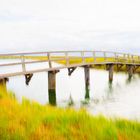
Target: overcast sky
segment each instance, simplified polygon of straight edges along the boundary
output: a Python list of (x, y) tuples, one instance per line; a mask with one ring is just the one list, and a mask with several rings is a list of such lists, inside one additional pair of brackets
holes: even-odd
[(57, 50), (107, 50), (122, 51), (140, 53), (140, 0), (0, 0), (0, 53), (7, 52), (28, 51)]

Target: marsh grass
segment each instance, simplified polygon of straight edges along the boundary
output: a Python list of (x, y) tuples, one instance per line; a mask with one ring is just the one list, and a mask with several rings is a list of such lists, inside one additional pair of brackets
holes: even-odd
[(83, 109), (76, 111), (71, 108), (65, 108), (65, 109), (53, 107), (48, 105), (41, 105), (35, 102), (32, 102), (24, 98), (23, 97), (22, 103), (19, 103), (12, 92), (5, 93), (4, 91), (0, 90), (0, 140), (29, 140), (27, 139), (35, 140), (140, 140), (140, 123), (133, 121), (124, 120), (118, 119), (108, 119), (101, 116), (97, 116), (95, 117), (90, 115)]

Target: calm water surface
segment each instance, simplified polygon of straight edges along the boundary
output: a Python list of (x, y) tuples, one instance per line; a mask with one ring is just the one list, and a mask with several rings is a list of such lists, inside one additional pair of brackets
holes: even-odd
[[(59, 72), (56, 77), (57, 81), (56, 86), (57, 91), (56, 95), (57, 99), (57, 105), (63, 107), (68, 106), (68, 103), (71, 97), (74, 102), (74, 108), (77, 108), (84, 107), (91, 113), (95, 115), (96, 114), (102, 114), (109, 117), (118, 117), (130, 119), (136, 119), (140, 120), (140, 77), (137, 73), (130, 82), (128, 79), (128, 75), (125, 73), (115, 73), (114, 76), (114, 80), (112, 85), (111, 86), (108, 82), (108, 72), (103, 70), (99, 70), (91, 69), (90, 72), (90, 99), (89, 104), (85, 104), (85, 97), (84, 74), (84, 69), (82, 68), (77, 68), (74, 72), (69, 78), (67, 70), (68, 69), (64, 69)], [(30, 86), (26, 86), (24, 76), (13, 77), (9, 79), (9, 83), (7, 85), (9, 90), (11, 90), (15, 92), (17, 98), (21, 101), (23, 96), (31, 100), (33, 100), (38, 102), (42, 104), (44, 104), (48, 103), (48, 78), (47, 80), (48, 75), (46, 71), (42, 73), (38, 73), (33, 76), (29, 85)], [(7, 70), (1, 68), (0, 72), (5, 71)], [(12, 66), (11, 70), (14, 69), (19, 69), (19, 67), (13, 68)], [(31, 69), (35, 67), (36, 66), (30, 66)], [(43, 63), (42, 66), (44, 67)], [(10, 70), (9, 67), (8, 70)]]

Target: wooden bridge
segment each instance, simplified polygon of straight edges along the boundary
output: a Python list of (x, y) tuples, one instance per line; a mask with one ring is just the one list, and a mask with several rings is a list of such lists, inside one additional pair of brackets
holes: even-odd
[[(56, 85), (55, 87), (56, 79), (56, 73), (60, 71), (62, 69), (67, 68), (68, 70), (68, 74), (71, 75), (74, 70), (78, 67), (84, 67), (85, 77), (85, 89), (87, 94), (86, 95), (87, 99), (89, 97), (90, 73), (90, 67), (97, 66), (105, 66), (105, 67), (109, 72), (109, 81), (112, 82), (113, 80), (113, 71), (115, 66), (119, 72), (123, 67), (125, 67), (128, 73), (130, 79), (132, 77), (133, 73), (137, 71), (139, 69), (140, 63), (140, 56), (122, 53), (99, 51), (57, 51), (55, 52), (40, 52), (22, 53), (0, 54), (0, 83), (1, 85), (6, 87), (6, 81), (8, 81), (9, 77), (24, 75), (25, 77), (26, 84), (28, 85), (34, 73), (42, 72), (47, 71), (48, 73), (48, 86), (49, 100), (51, 104), (55, 104), (54, 99), (55, 101), (55, 96), (53, 100), (51, 95), (56, 93)], [(34, 68), (31, 67), (34, 66)]]

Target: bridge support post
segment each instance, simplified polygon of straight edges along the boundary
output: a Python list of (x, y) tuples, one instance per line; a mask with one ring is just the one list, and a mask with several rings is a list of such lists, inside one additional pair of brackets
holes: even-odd
[(7, 88), (6, 84), (9, 79), (7, 78), (2, 78), (4, 79), (0, 79), (0, 91), (4, 93), (7, 93)]
[(49, 71), (48, 74), (48, 91), (49, 103), (52, 105), (56, 105), (56, 73), (59, 71)]
[(90, 98), (90, 94), (89, 96), (90, 92), (89, 94), (90, 90), (90, 70), (89, 66), (85, 66), (84, 68), (85, 78), (85, 99), (89, 99)]
[(113, 77), (114, 65), (113, 64), (109, 64), (108, 71), (109, 69), (109, 83), (112, 83), (113, 81)]
[(135, 68), (131, 65), (126, 66), (128, 67), (128, 79), (131, 80), (133, 75), (133, 71), (134, 73), (133, 68)]

